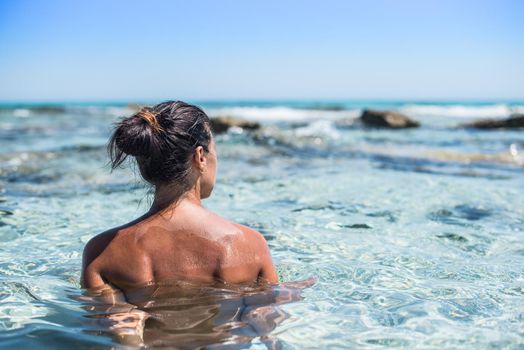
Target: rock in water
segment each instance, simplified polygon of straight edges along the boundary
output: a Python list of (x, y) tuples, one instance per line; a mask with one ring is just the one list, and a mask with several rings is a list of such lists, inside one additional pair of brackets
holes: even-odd
[(218, 134), (227, 132), (229, 128), (233, 127), (237, 127), (248, 130), (255, 130), (260, 128), (260, 124), (256, 122), (248, 121), (243, 119), (232, 117), (227, 116), (225, 117), (219, 117), (211, 118), (211, 127), (213, 131)]
[(467, 124), (461, 125), (467, 128), (488, 129), (511, 128), (524, 128), (524, 114), (512, 114), (509, 118), (503, 119), (488, 119), (480, 120)]
[(416, 121), (403, 114), (397, 112), (391, 111), (384, 111), (372, 110), (364, 109), (360, 117), (360, 121), (364, 124), (368, 126), (390, 128), (411, 128), (420, 126), (419, 122)]
[(30, 108), (33, 113), (40, 113), (59, 114), (64, 113), (66, 112), (66, 108), (62, 106), (54, 105), (43, 105), (39, 106), (35, 106), (31, 107)]

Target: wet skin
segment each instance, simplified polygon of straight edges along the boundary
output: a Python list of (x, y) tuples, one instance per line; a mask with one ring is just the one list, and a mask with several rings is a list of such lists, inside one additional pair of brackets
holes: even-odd
[(94, 237), (86, 246), (84, 250), (81, 283), (84, 288), (94, 288), (109, 284), (117, 287), (124, 292), (137, 285), (159, 282), (166, 280), (179, 280), (208, 283), (215, 281), (238, 284), (264, 281), (270, 283), (278, 283), (278, 278), (266, 242), (261, 234), (247, 227), (227, 221), (203, 207), (200, 200), (210, 195), (214, 184), (217, 162), (214, 141), (210, 143), (209, 152), (205, 152), (201, 147), (197, 147), (192, 158), (192, 188), (173, 200), (173, 186), (156, 186), (155, 201), (150, 211), (143, 216), (125, 225), (111, 229)]

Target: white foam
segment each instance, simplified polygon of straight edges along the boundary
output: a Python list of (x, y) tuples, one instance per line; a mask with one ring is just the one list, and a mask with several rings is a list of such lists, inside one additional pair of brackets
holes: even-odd
[(116, 117), (123, 117), (131, 115), (135, 111), (128, 107), (106, 106), (89, 106), (85, 107), (78, 108), (78, 111), (82, 111), (80, 112), (91, 115), (108, 115)]
[(305, 109), (297, 109), (285, 107), (272, 107), (268, 108), (252, 107), (231, 107), (229, 108), (222, 108), (210, 109), (206, 112), (212, 117), (221, 116), (231, 116), (256, 121), (306, 121), (318, 119), (329, 119), (352, 118), (357, 117), (361, 111), (357, 110), (352, 110), (332, 111)]
[(503, 104), (498, 104), (479, 106), (453, 105), (444, 106), (440, 105), (418, 105), (407, 105), (399, 109), (401, 112), (409, 115), (445, 117), (485, 118), (504, 118), (513, 113), (520, 113), (524, 112), (524, 106), (510, 106)]
[(22, 108), (18, 108), (20, 109), (16, 109), (13, 111), (13, 115), (16, 117), (23, 118), (29, 117), (31, 113), (32, 112), (28, 109)]
[[(300, 109), (285, 107), (225, 107), (210, 109), (206, 111), (211, 117), (222, 116), (231, 116), (260, 122), (269, 121), (292, 121), (333, 120), (347, 118), (356, 118), (361, 114), (361, 109), (353, 109), (337, 111), (308, 109)], [(506, 118), (513, 113), (524, 113), (524, 105), (515, 106), (511, 106), (504, 104), (496, 104), (477, 106), (456, 104), (454, 105), (428, 105), (410, 104), (399, 108), (399, 112), (416, 117), (463, 118)]]
[(326, 120), (318, 120), (311, 123), (306, 126), (295, 129), (295, 135), (299, 137), (311, 137), (322, 136), (327, 137), (333, 139), (338, 139), (340, 135), (336, 128), (334, 127), (333, 122)]

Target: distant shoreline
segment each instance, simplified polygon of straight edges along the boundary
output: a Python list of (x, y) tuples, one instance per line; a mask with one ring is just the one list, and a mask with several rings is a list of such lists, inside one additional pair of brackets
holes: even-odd
[[(242, 107), (265, 108), (282, 107), (296, 109), (335, 111), (369, 108), (399, 108), (412, 105), (421, 106), (430, 106), (453, 107), (463, 106), (468, 107), (478, 107), (498, 105), (504, 105), (511, 107), (524, 106), (524, 99), (344, 99), (238, 99), (223, 99), (195, 100), (187, 99), (188, 102), (208, 108)], [(89, 100), (81, 101), (77, 100), (31, 101), (0, 101), (0, 110), (24, 108), (29, 109), (49, 108), (56, 107), (70, 108), (93, 107), (126, 107), (130, 105), (152, 105), (162, 100), (141, 100), (137, 99), (121, 100), (116, 100)]]

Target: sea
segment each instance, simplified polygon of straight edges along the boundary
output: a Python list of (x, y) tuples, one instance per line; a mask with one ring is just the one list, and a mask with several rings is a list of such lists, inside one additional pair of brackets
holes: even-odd
[[(484, 118), (501, 119), (524, 111), (524, 101), (310, 100), (237, 101), (187, 101), (201, 106), (210, 117), (230, 116), (258, 122), (261, 128), (252, 132), (237, 127), (217, 136), (218, 172), (214, 193), (203, 204), (223, 217), (259, 230), (267, 241), (282, 284), (268, 287), (151, 285), (137, 291), (137, 299), (121, 298), (117, 304), (79, 286), (83, 247), (90, 238), (106, 229), (126, 223), (148, 211), (152, 190), (142, 182), (135, 166), (109, 171), (106, 145), (115, 122), (133, 113), (137, 105), (149, 105), (160, 101), (0, 103), (0, 349), (105, 349), (168, 348), (187, 349), (524, 349), (524, 130), (479, 130), (462, 127), (465, 123)], [(357, 120), (364, 108), (396, 110), (420, 122), (420, 128), (392, 130), (365, 127)]]

